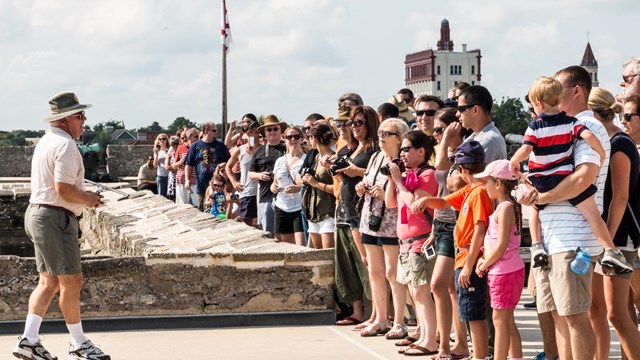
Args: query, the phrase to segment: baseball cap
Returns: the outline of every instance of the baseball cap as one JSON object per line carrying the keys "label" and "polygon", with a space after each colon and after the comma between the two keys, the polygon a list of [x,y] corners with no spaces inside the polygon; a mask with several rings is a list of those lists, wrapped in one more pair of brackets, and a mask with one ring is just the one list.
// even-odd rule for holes
{"label": "baseball cap", "polygon": [[499,179],[510,180],[514,180],[519,179],[513,175],[510,170],[510,164],[508,160],[504,159],[499,159],[501,160],[496,160],[487,165],[484,171],[480,173],[474,175],[475,178],[482,178],[491,177]]}
{"label": "baseball cap", "polygon": [[462,143],[456,150],[454,158],[454,163],[459,164],[480,163],[484,162],[484,150],[480,143],[474,140],[470,140]]}

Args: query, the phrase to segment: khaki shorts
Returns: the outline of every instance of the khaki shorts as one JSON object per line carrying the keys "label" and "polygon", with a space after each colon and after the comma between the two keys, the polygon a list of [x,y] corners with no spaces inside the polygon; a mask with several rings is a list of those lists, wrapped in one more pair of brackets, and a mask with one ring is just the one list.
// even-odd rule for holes
{"label": "khaki shorts", "polygon": [[590,309],[591,299],[590,293],[594,264],[596,259],[592,258],[590,269],[586,274],[580,275],[573,272],[570,268],[570,263],[575,257],[575,250],[566,252],[552,255],[549,256],[549,266],[544,268],[540,267],[533,269],[537,291],[537,309],[539,313],[543,313],[556,310],[560,316],[573,315],[586,312]]}
{"label": "khaki shorts", "polygon": [[[614,272],[612,268],[605,268],[599,263],[603,255],[602,254],[596,257],[598,261],[595,266],[594,271],[599,274],[604,276],[617,277],[627,279],[631,279],[633,272],[628,273],[624,274],[618,274]],[[625,258],[628,264],[634,264],[638,258],[638,254],[637,251],[629,251],[621,250],[621,251]]]}
{"label": "khaki shorts", "polygon": [[406,285],[410,285],[415,287],[423,285],[430,284],[434,268],[436,257],[428,260],[426,258],[422,253],[411,252],[407,253],[400,253],[398,262],[399,268],[402,272],[397,274],[397,281]]}
{"label": "khaki shorts", "polygon": [[46,208],[36,208],[28,206],[25,216],[25,232],[34,244],[37,272],[53,275],[72,275],[81,273],[80,248],[78,238],[78,219],[62,210]]}

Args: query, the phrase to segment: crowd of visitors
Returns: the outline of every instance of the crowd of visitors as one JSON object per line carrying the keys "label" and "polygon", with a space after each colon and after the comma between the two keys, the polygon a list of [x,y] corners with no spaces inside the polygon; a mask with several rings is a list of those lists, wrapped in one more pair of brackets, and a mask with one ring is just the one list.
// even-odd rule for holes
{"label": "crowd of visitors", "polygon": [[[175,137],[159,134],[153,154],[140,169],[139,185],[222,218],[234,219],[262,229],[281,241],[317,249],[335,248],[336,298],[341,311],[337,325],[351,326],[364,337],[383,336],[397,341],[401,355],[432,355],[434,359],[470,358],[522,359],[522,344],[513,316],[525,283],[525,264],[518,254],[522,233],[522,205],[531,207],[529,227],[533,243],[529,287],[536,302],[545,349],[536,359],[608,359],[611,344],[607,322],[614,326],[627,359],[640,359],[640,338],[634,306],[640,305],[640,227],[636,221],[640,206],[638,185],[640,164],[640,59],[634,58],[624,64],[623,93],[616,97],[604,88],[592,88],[591,75],[579,66],[566,67],[552,76],[536,79],[527,95],[531,119],[521,149],[509,160],[504,138],[491,119],[493,99],[486,87],[458,83],[445,100],[427,95],[415,97],[410,89],[402,89],[376,108],[366,105],[358,94],[348,92],[338,99],[336,117],[309,114],[302,127],[289,125],[270,114],[260,123],[254,114],[245,114],[237,128],[235,120],[223,140],[217,140],[215,123],[204,123],[201,131],[185,128]],[[582,253],[591,256],[588,271],[574,271],[572,261]],[[415,331],[409,332],[408,321],[417,320]],[[469,330],[472,347],[466,344]]]}

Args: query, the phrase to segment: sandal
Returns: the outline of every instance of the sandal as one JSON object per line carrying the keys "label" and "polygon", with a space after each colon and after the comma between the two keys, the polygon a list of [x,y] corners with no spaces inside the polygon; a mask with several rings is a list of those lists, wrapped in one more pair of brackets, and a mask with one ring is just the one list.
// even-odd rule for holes
{"label": "sandal", "polygon": [[350,329],[352,331],[360,331],[369,326],[372,324],[369,320],[362,322],[359,324],[355,326]]}
{"label": "sandal", "polygon": [[388,327],[388,322],[381,322],[375,321],[370,325],[361,330],[360,335],[362,337],[374,337],[379,335],[383,335],[387,333],[392,329]]}
{"label": "sandal", "polygon": [[346,326],[357,325],[363,322],[363,321],[351,316],[349,316],[341,320],[336,321],[335,325],[340,326]]}
{"label": "sandal", "polygon": [[412,348],[417,345],[411,344],[410,344],[406,347],[400,349],[399,348],[397,352],[400,354],[404,354],[407,350]]}
{"label": "sandal", "polygon": [[403,339],[395,343],[395,346],[408,346],[411,344],[412,344],[418,340],[418,338],[416,338],[410,335],[408,335]]}
{"label": "sandal", "polygon": [[387,333],[385,336],[387,340],[400,340],[405,338],[408,334],[408,330],[406,326],[406,325],[396,323],[393,326]]}
{"label": "sandal", "polygon": [[452,359],[452,356],[449,354],[437,354],[439,355],[435,355],[431,356],[431,359],[434,360],[445,360]]}
{"label": "sandal", "polygon": [[424,347],[416,345],[415,345],[408,349],[404,352],[405,357],[406,356],[417,356],[434,355],[438,353],[438,349],[434,350],[430,350]]}

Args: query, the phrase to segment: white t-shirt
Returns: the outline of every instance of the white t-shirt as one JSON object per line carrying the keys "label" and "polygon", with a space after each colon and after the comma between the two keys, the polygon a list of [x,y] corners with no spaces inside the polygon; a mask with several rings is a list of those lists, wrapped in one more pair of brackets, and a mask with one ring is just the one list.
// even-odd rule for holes
{"label": "white t-shirt", "polygon": [[[306,156],[304,153],[297,162],[287,169],[286,161],[287,155],[282,156],[277,159],[275,163],[273,172],[278,184],[279,189],[283,189],[291,185],[295,185],[294,180],[299,172]],[[283,191],[279,191],[275,199],[275,205],[281,210],[288,212],[301,211],[301,194],[299,191],[294,193],[288,194]]]}
{"label": "white t-shirt", "polygon": [[[604,250],[593,233],[588,223],[577,208],[573,206],[567,201],[549,204],[539,212],[542,226],[542,237],[548,254],[555,254],[575,250],[578,246],[582,249],[588,249],[591,255],[598,255]],[[609,137],[605,128],[598,120],[593,117],[593,113],[589,110],[585,110],[575,116],[581,124],[585,125],[599,140],[606,153],[605,161],[601,167],[594,183],[598,189],[595,195],[595,200],[601,214],[603,210],[603,195],[608,170],[611,145]],[[573,156],[576,167],[581,164],[588,163],[600,165],[600,156],[583,140],[579,140],[574,147],[574,152]]]}
{"label": "white t-shirt", "polygon": [[240,198],[256,196],[258,191],[258,180],[251,180],[248,175],[249,170],[251,162],[252,155],[247,152],[244,145],[239,147],[240,154],[238,160],[240,164],[240,183],[244,185],[243,191],[240,194]]}
{"label": "white t-shirt", "polygon": [[68,133],[61,129],[53,127],[41,138],[34,150],[31,167],[31,189],[30,204],[43,204],[62,207],[72,212],[77,216],[82,214],[84,204],[69,202],[60,197],[55,189],[55,183],[58,182],[73,185],[84,192],[84,167],[81,154],[75,142]]}

